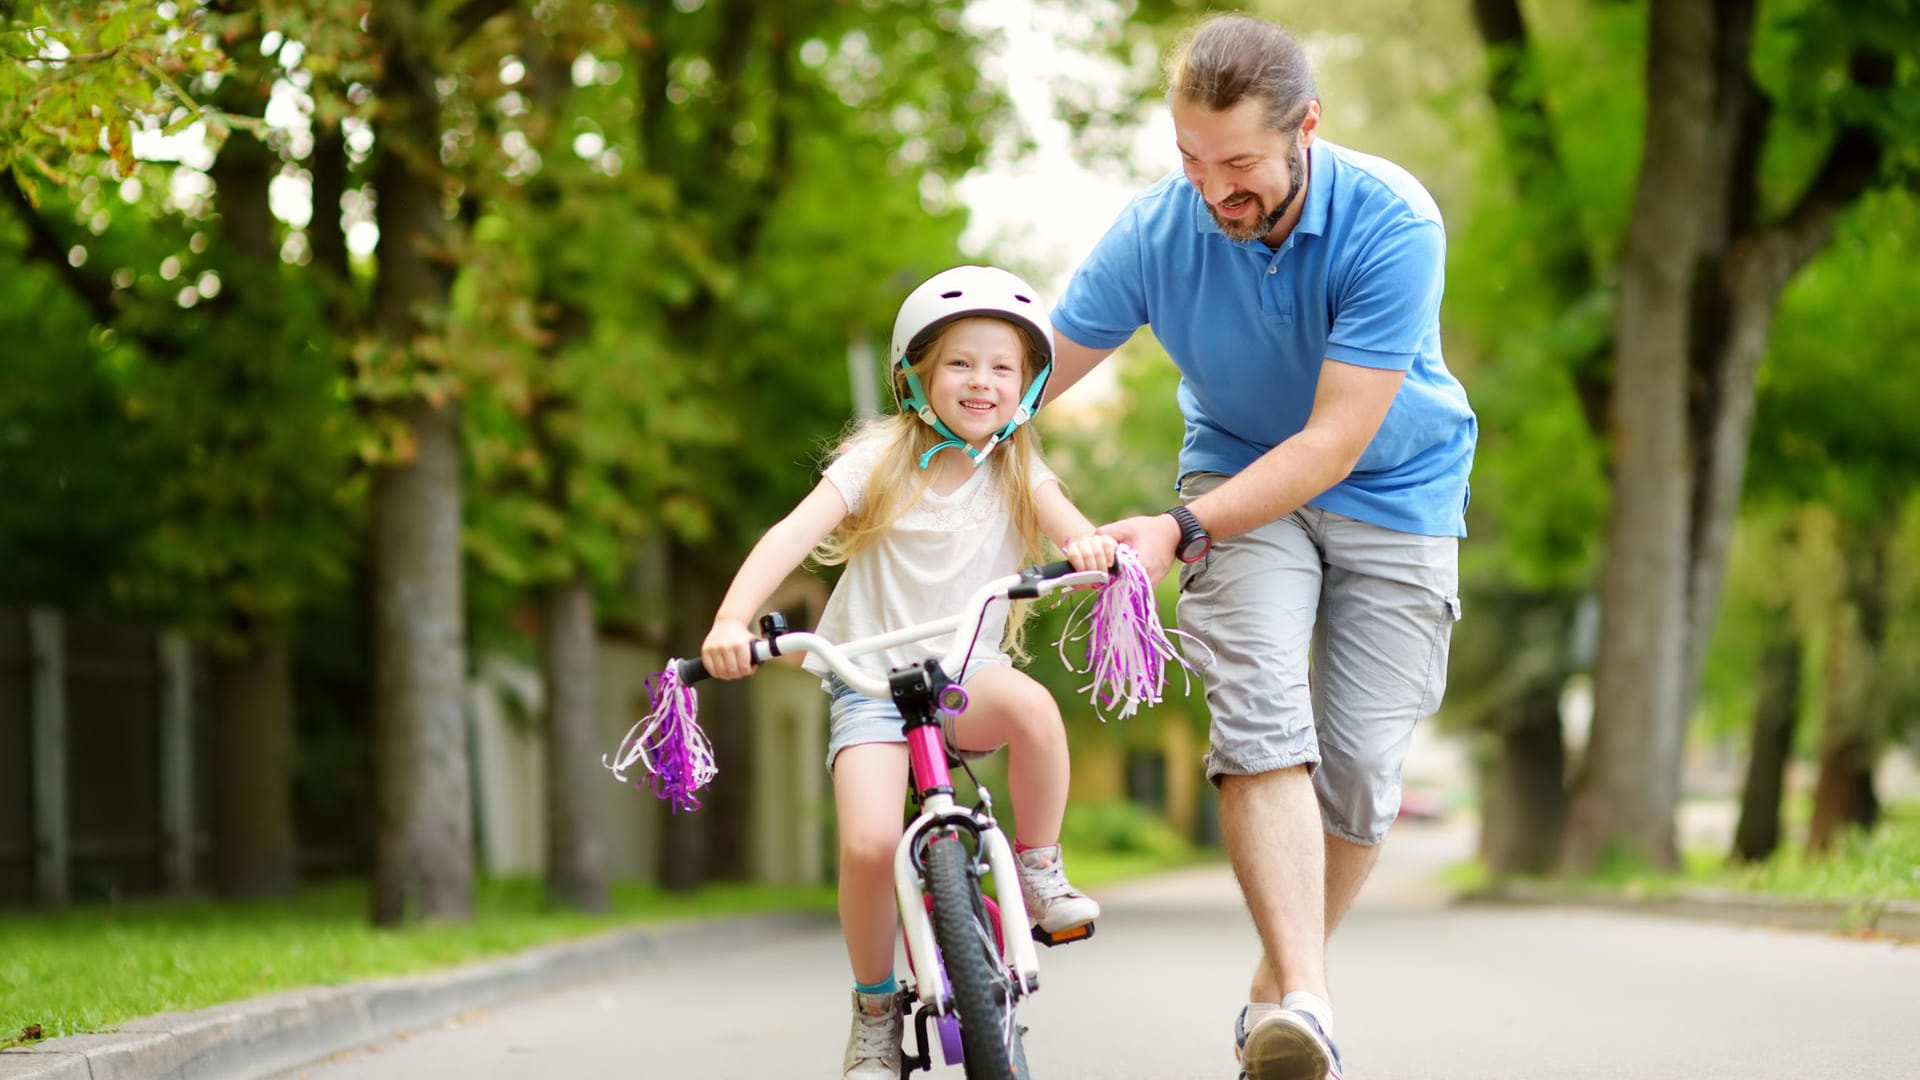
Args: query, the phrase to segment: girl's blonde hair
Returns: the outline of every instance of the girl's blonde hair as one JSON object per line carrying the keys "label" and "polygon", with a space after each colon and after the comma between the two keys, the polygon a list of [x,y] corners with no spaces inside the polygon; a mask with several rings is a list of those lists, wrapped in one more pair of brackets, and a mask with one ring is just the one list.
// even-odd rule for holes
{"label": "girl's blonde hair", "polygon": [[[858,509],[849,513],[835,530],[816,547],[811,557],[821,565],[838,565],[880,541],[906,510],[920,502],[930,487],[934,470],[918,468],[919,457],[946,438],[913,412],[903,411],[855,424],[831,455],[835,460],[856,443],[876,442],[881,450]],[[1031,423],[1021,424],[994,449],[996,480],[1004,505],[1009,506],[1025,565],[1040,561],[1046,555],[1032,485],[1035,461],[1039,459],[1039,441]],[[964,319],[947,324],[893,373],[895,401],[907,400],[905,378],[910,372],[926,386],[940,361],[950,331]],[[1017,601],[1011,606],[1003,648],[1015,659],[1025,660],[1023,637],[1030,601]],[[1016,325],[1024,351],[1023,390],[1044,366],[1044,358],[1028,335]]]}

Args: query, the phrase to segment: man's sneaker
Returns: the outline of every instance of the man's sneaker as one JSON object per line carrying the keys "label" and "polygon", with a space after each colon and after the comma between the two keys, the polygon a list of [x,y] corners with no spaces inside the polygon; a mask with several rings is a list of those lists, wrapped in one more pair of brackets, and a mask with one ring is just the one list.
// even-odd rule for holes
{"label": "man's sneaker", "polygon": [[1046,933],[1053,934],[1092,922],[1100,913],[1099,904],[1079,891],[1066,879],[1060,847],[1055,846],[1028,848],[1018,854],[1020,887],[1030,922]]}
{"label": "man's sneaker", "polygon": [[1244,1006],[1236,1022],[1236,1052],[1242,1068],[1241,1080],[1341,1080],[1340,1061],[1337,1049],[1323,1031],[1317,1019],[1309,1013],[1287,1009],[1273,1010],[1257,1022],[1250,1032],[1246,1026],[1247,1010]]}
{"label": "man's sneaker", "polygon": [[853,1019],[847,1047],[844,1055],[842,1080],[897,1080],[901,1072],[901,1044],[903,1033],[903,1017],[897,1005],[895,993],[864,994],[855,989],[853,993]]}

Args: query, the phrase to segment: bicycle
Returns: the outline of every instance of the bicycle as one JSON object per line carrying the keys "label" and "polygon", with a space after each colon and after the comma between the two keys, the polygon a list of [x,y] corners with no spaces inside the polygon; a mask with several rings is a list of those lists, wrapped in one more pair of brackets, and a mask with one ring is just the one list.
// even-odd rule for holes
{"label": "bicycle", "polygon": [[[973,623],[976,635],[990,603],[1000,599],[1032,599],[1067,588],[1105,584],[1107,571],[1075,571],[1066,560],[1027,568],[979,587],[957,615],[838,644],[809,632],[790,632],[779,614],[763,615],[752,652],[755,665],[777,656],[806,652],[821,658],[840,679],[860,694],[894,700],[900,711],[909,749],[910,787],[918,812],[906,828],[894,860],[896,900],[911,973],[898,992],[898,1008],[913,1019],[916,1048],[911,1056],[902,1050],[901,1080],[917,1069],[932,1070],[928,1026],[936,1028],[945,1064],[962,1064],[968,1080],[1029,1077],[1016,1006],[1039,986],[1038,944],[1057,945],[1092,937],[1093,923],[1051,935],[1028,923],[1012,846],[994,817],[991,795],[965,762],[946,748],[940,717],[965,710],[966,690],[947,673],[962,670],[975,635],[957,634],[948,656],[894,669],[884,680],[853,667],[851,657],[940,635]],[[980,800],[970,809],[956,801],[951,765],[958,764],[974,782]],[[687,687],[708,677],[699,658],[677,661],[676,677]]]}

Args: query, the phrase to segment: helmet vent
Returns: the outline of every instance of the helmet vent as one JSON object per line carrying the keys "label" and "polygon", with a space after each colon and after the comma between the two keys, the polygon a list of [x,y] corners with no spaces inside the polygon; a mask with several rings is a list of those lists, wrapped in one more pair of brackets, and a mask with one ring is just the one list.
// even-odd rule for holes
{"label": "helmet vent", "polygon": [[1032,299],[1026,296],[1015,293],[1014,298],[1022,302],[1030,304],[1034,302]]}
{"label": "helmet vent", "polygon": [[953,299],[961,297],[964,293],[960,290],[954,290],[940,294],[942,299]]}

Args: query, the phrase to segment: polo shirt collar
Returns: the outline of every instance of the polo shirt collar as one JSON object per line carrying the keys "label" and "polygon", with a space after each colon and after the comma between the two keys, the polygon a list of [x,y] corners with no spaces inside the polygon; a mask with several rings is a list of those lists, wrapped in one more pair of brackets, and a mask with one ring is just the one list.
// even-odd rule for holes
{"label": "polo shirt collar", "polygon": [[[1327,226],[1334,184],[1333,172],[1337,162],[1324,140],[1317,137],[1308,149],[1309,180],[1303,194],[1305,205],[1300,219],[1294,227],[1293,234],[1324,235]],[[1226,237],[1209,211],[1199,192],[1188,182],[1195,231]],[[1259,243],[1258,238],[1243,243]]]}

